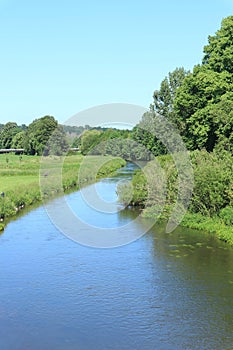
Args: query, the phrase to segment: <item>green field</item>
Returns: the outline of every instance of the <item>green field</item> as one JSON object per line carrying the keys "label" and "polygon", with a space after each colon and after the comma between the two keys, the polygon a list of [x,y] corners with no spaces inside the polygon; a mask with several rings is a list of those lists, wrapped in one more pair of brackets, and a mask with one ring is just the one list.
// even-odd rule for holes
{"label": "green field", "polygon": [[70,155],[66,157],[50,157],[28,156],[24,155],[20,156],[12,154],[0,154],[0,194],[0,221],[1,219],[0,229],[3,229],[6,219],[16,215],[22,209],[40,201],[44,198],[48,199],[65,191],[72,189],[76,190],[81,186],[97,181],[101,177],[111,174],[119,168],[125,165],[125,161],[120,158],[93,156],[84,157],[80,154],[74,155]]}

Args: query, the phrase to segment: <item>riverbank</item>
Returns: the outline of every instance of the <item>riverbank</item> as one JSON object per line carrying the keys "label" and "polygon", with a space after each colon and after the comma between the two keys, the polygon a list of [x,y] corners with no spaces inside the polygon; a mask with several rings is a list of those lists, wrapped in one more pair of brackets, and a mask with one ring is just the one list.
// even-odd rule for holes
{"label": "riverbank", "polygon": [[[218,238],[232,245],[233,245],[233,163],[231,155],[227,152],[219,154],[215,152],[210,153],[204,151],[198,151],[190,152],[190,158],[192,163],[194,182],[190,204],[188,210],[181,208],[181,212],[187,212],[180,225],[186,227],[197,229],[213,234]],[[149,162],[143,169],[136,172],[133,177],[132,181],[133,193],[131,188],[127,185],[122,186],[119,190],[120,200],[125,203],[142,208],[144,217],[153,218],[157,219],[160,212],[159,221],[168,220],[173,210],[181,191],[185,194],[189,192],[189,182],[186,182],[186,188],[179,189],[179,178],[176,166],[170,155],[156,157],[156,161]],[[185,167],[182,176],[185,176]],[[131,198],[129,203],[128,198]]]}
{"label": "riverbank", "polygon": [[231,226],[227,226],[220,218],[216,217],[215,218],[205,217],[199,214],[195,214],[187,212],[180,225],[184,227],[201,230],[214,235],[219,239],[233,246],[233,227]]}
{"label": "riverbank", "polygon": [[[233,246],[233,227],[225,224],[223,220],[217,216],[213,218],[204,216],[198,213],[192,213],[187,211],[184,217],[179,225],[180,226],[197,230],[202,231],[207,234],[210,234],[215,236],[219,239]],[[171,208],[166,210],[161,215],[158,219],[157,214],[156,208],[150,207],[143,210],[143,217],[148,218],[152,218],[156,219],[156,223],[163,224],[167,222],[169,217],[168,213],[170,212]]]}
{"label": "riverbank", "polygon": [[[7,222],[25,208],[42,201],[42,199],[50,199],[60,194],[64,191],[78,190],[80,187],[95,181],[103,177],[112,175],[118,169],[126,164],[124,160],[120,158],[93,156],[84,157],[89,160],[84,162],[84,158],[81,154],[66,156],[63,161],[60,157],[46,157],[46,163],[52,165],[54,170],[62,165],[62,179],[62,187],[56,187],[54,179],[51,173],[42,173],[41,175],[51,180],[53,186],[47,189],[46,194],[41,192],[40,175],[42,167],[41,157],[33,156],[19,156],[11,154],[9,155],[0,155],[0,218],[0,231],[3,230]],[[82,166],[81,177],[79,178],[80,167],[83,163],[86,166]]]}

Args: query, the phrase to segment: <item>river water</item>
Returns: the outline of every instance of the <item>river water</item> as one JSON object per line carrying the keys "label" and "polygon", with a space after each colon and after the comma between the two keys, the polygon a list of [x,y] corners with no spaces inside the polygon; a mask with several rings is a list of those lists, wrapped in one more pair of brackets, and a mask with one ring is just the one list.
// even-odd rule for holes
{"label": "river water", "polygon": [[[83,246],[70,240],[59,232],[51,222],[42,206],[10,223],[0,238],[0,350],[95,350],[172,349],[217,349],[226,350],[233,349],[233,249],[210,235],[187,229],[180,228],[168,235],[162,226],[155,226],[144,236],[130,244],[110,249],[100,249]],[[114,186],[119,178],[127,173],[130,167],[125,169],[115,178],[102,180],[97,186],[103,197],[115,196]],[[130,210],[123,210],[110,219],[115,227],[134,218],[136,213]],[[79,192],[67,195],[67,200],[75,211],[79,206]],[[110,223],[104,219],[107,228]],[[59,198],[54,202],[59,204]]]}

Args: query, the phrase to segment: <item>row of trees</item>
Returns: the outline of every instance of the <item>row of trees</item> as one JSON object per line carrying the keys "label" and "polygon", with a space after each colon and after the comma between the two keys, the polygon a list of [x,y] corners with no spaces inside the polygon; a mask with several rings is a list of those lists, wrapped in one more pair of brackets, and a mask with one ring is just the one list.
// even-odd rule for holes
{"label": "row of trees", "polygon": [[20,149],[24,149],[26,154],[33,155],[46,155],[51,154],[60,155],[67,150],[69,146],[67,141],[66,134],[61,125],[51,116],[46,116],[34,120],[28,127],[25,125],[18,126],[16,122],[9,122],[1,126],[0,133],[0,148],[7,149],[13,148]]}
{"label": "row of trees", "polygon": [[75,126],[62,126],[51,116],[46,116],[35,120],[28,126],[24,125],[18,126],[14,121],[0,126],[0,148],[7,149],[11,148],[18,149],[24,149],[25,153],[31,155],[46,155],[51,154],[56,155],[60,155],[67,151],[71,147],[78,147],[83,155],[91,154],[94,155],[110,155],[127,159],[137,159],[135,160],[145,159],[150,160],[150,153],[146,147],[132,139],[132,132],[128,130],[122,130],[110,128],[92,128],[88,125],[79,127]]}
{"label": "row of trees", "polygon": [[204,48],[204,54],[202,63],[195,66],[192,72],[187,71],[183,68],[178,68],[167,76],[162,82],[159,90],[156,90],[153,97],[153,102],[150,107],[150,112],[145,114],[140,123],[133,129],[134,139],[144,145],[156,155],[166,153],[166,149],[153,134],[145,130],[145,125],[149,120],[150,124],[154,115],[154,129],[159,127],[157,114],[166,118],[175,125],[189,150],[202,149],[206,149],[209,153],[215,149],[233,152],[233,41],[233,15],[224,19],[220,28],[214,36],[209,36],[208,43]]}

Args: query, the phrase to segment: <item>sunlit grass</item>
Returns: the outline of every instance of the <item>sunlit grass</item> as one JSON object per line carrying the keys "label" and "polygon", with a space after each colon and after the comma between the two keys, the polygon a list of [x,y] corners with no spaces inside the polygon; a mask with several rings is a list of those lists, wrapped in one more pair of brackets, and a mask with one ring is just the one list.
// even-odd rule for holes
{"label": "sunlit grass", "polygon": [[[6,218],[14,215],[22,208],[33,204],[42,200],[42,198],[50,198],[66,190],[77,189],[82,186],[95,181],[101,177],[111,174],[119,168],[125,165],[125,160],[118,158],[96,156],[84,157],[80,154],[74,155],[70,155],[66,157],[47,157],[43,158],[35,156],[20,156],[12,154],[0,154],[0,219],[2,223]],[[0,223],[0,229],[4,225]]]}

